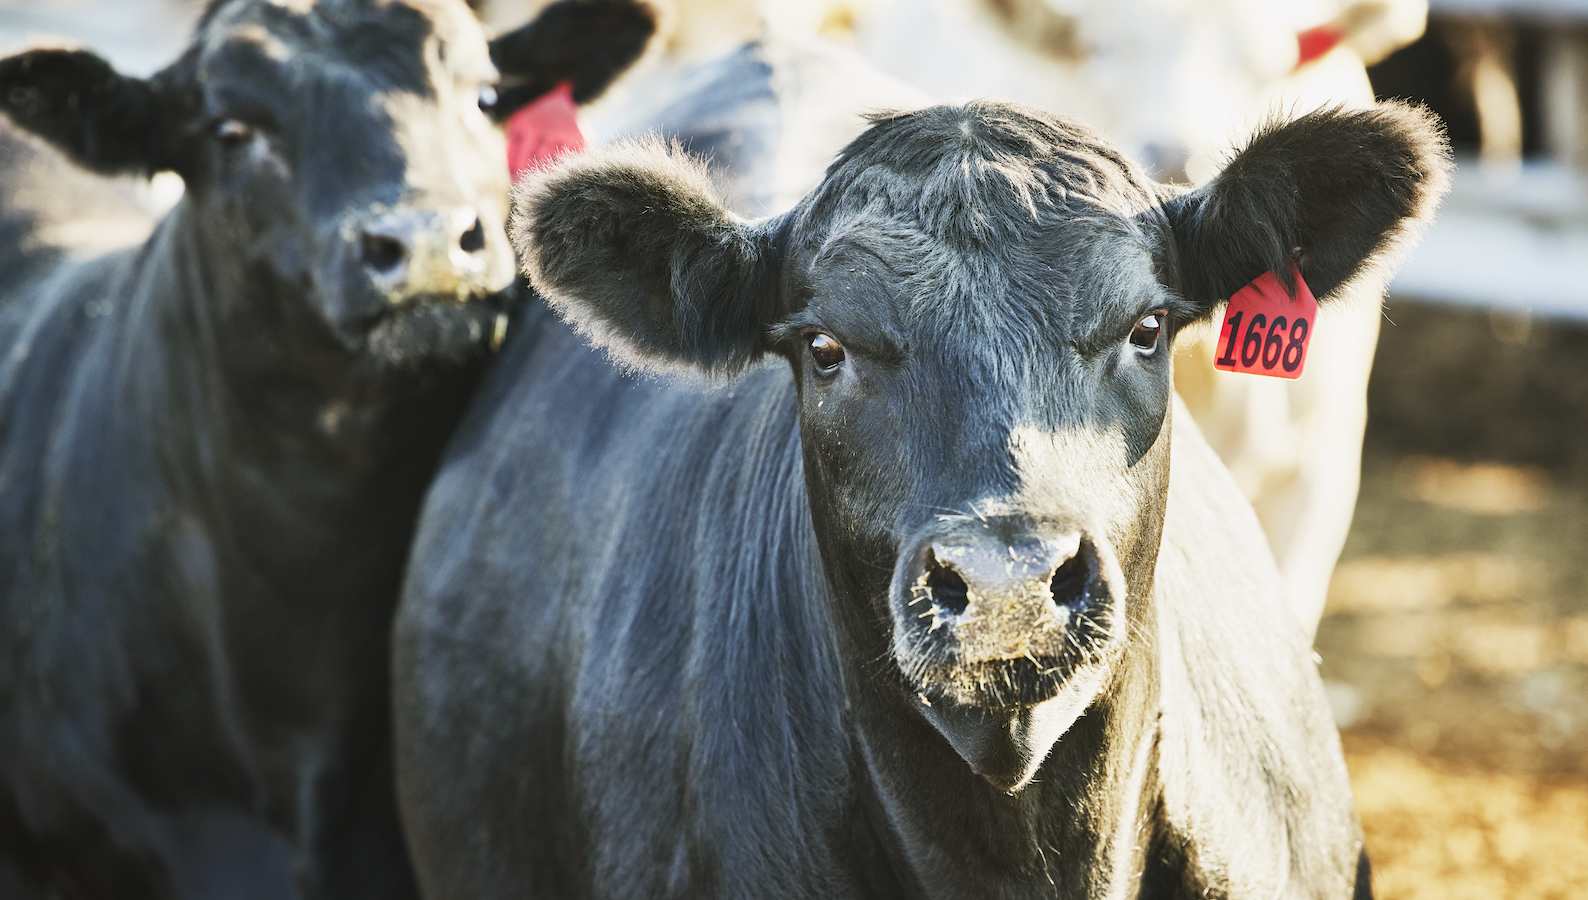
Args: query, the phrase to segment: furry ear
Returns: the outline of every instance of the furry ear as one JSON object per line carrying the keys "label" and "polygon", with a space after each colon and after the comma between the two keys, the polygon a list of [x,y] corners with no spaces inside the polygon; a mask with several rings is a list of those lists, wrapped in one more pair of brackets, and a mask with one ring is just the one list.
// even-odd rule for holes
{"label": "furry ear", "polygon": [[526,274],[559,314],[626,363],[645,368],[678,363],[725,375],[735,372],[767,350],[766,328],[779,318],[779,229],[782,218],[749,223],[730,213],[708,179],[704,164],[654,138],[641,142],[620,143],[586,154],[564,156],[559,162],[523,179],[516,188],[510,233]]}
{"label": "furry ear", "polygon": [[39,49],[0,59],[0,107],[16,125],[45,139],[80,165],[102,174],[152,173],[165,167],[169,100],[156,82],[120,75],[107,61],[92,53],[80,50]]}
{"label": "furry ear", "polygon": [[640,57],[657,28],[657,13],[641,0],[560,0],[546,7],[533,21],[490,42],[490,57],[502,76],[495,116],[502,120],[565,80],[571,83],[574,102],[583,105],[595,99],[625,70]]}
{"label": "furry ear", "polygon": [[1422,108],[1391,102],[1366,111],[1321,110],[1261,129],[1211,182],[1165,204],[1179,254],[1184,297],[1209,309],[1264,272],[1273,271],[1290,290],[1292,261],[1320,302],[1430,219],[1449,182],[1450,154],[1438,121]]}

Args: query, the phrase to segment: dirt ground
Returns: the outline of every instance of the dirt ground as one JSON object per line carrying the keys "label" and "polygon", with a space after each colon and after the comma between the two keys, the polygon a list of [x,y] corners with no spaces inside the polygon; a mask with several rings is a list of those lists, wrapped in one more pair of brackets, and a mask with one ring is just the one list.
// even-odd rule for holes
{"label": "dirt ground", "polygon": [[1343,733],[1379,894],[1382,900],[1588,898],[1588,327],[1396,300],[1389,304],[1370,389],[1370,416],[1355,523],[1333,581],[1317,647]]}

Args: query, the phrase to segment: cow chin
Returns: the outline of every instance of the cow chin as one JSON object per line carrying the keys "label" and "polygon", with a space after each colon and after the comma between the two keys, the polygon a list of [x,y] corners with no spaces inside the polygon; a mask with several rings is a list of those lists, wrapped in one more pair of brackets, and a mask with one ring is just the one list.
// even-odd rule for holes
{"label": "cow chin", "polygon": [[[397,373],[456,365],[478,357],[499,345],[505,333],[505,315],[515,309],[520,292],[508,271],[506,278],[493,271],[464,282],[454,278],[412,276],[409,282],[390,289],[373,280],[365,269],[350,265],[343,255],[333,255],[314,280],[316,310],[335,340],[367,371]],[[419,268],[417,264],[395,269],[405,271]]]}
{"label": "cow chin", "polygon": [[381,363],[402,368],[412,368],[435,363],[448,364],[459,363],[477,356],[500,341],[502,323],[497,322],[498,316],[507,314],[500,304],[481,298],[461,303],[451,299],[437,301],[419,300],[394,309],[376,321],[368,331],[364,341],[364,353]]}
{"label": "cow chin", "polygon": [[[1003,660],[904,668],[916,691],[914,700],[920,712],[974,771],[1001,792],[1016,793],[1030,781],[1055,743],[1089,707],[1107,680],[1122,646],[1099,624],[1086,629],[1087,636],[1076,635],[1068,653]],[[1110,617],[1100,611],[1097,618],[1107,621]]]}
{"label": "cow chin", "polygon": [[1109,666],[1099,663],[1074,672],[1050,697],[1039,702],[1003,707],[990,707],[962,704],[946,698],[931,703],[918,695],[921,714],[942,735],[973,772],[1004,793],[1015,794],[1030,783],[1053,746],[1085,712],[1107,679]]}

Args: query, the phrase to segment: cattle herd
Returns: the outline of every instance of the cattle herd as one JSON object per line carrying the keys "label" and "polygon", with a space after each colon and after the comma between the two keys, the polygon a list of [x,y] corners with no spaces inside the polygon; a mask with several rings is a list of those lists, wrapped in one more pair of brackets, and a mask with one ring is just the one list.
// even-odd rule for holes
{"label": "cattle herd", "polygon": [[[1311,648],[1252,509],[1173,391],[1174,341],[1260,274],[1304,280],[1324,308],[1383,268],[1430,217],[1446,185],[1447,149],[1432,117],[1409,105],[1306,113],[1262,127],[1200,188],[1156,183],[1097,131],[1039,110],[990,100],[853,115],[864,78],[794,95],[837,65],[827,49],[758,44],[656,84],[626,82],[628,136],[542,162],[510,189],[501,122],[562,83],[588,103],[643,54],[657,18],[640,0],[562,0],[492,41],[464,0],[213,0],[179,58],[149,78],[127,77],[87,50],[35,49],[0,59],[0,873],[0,898],[1047,897],[1370,898],[1368,858]],[[176,172],[183,198],[158,217],[131,201],[127,181]],[[113,217],[145,218],[143,238],[105,253],[93,232]],[[801,182],[787,148],[799,142],[827,168]]]}

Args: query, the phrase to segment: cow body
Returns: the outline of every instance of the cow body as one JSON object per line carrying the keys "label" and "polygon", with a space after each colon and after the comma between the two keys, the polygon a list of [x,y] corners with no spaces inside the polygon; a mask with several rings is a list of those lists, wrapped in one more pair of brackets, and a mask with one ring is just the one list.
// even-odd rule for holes
{"label": "cow body", "polygon": [[[313,428],[312,411],[287,405],[288,423],[253,420],[258,384],[229,384],[220,360],[259,355],[257,335],[275,330],[269,321],[227,336],[204,329],[209,294],[180,290],[206,254],[181,238],[181,211],[166,220],[152,243],[61,272],[7,312],[18,319],[7,378],[5,474],[6,715],[3,726],[8,818],[0,843],[38,877],[92,892],[98,866],[122,860],[112,877],[179,896],[226,896],[259,889],[267,896],[296,897],[300,866],[328,889],[346,896],[401,896],[404,864],[386,782],[384,639],[409,529],[439,444],[470,381],[468,368],[431,374],[370,410],[348,401],[348,413],[370,416],[339,441]],[[146,265],[186,255],[187,267]],[[374,453],[374,447],[404,447],[402,454]]]}
{"label": "cow body", "polygon": [[[43,50],[0,61],[7,117],[101,176],[176,170],[186,193],[143,242],[99,256],[52,238],[39,211],[3,209],[7,279],[0,300],[0,892],[9,897],[406,897],[414,893],[391,786],[387,636],[403,563],[421,495],[506,308],[513,266],[505,237],[506,173],[501,135],[481,109],[482,89],[499,78],[478,24],[462,2],[390,3],[221,1],[210,6],[183,58],[148,80],[123,77],[88,52]],[[11,154],[56,152],[10,130]]]}
{"label": "cow body", "polygon": [[[1261,134],[1211,186],[1180,197],[1152,184],[1094,133],[1030,110],[982,103],[882,118],[843,153],[817,189],[787,214],[745,223],[720,206],[701,172],[655,148],[623,147],[557,169],[519,195],[515,232],[534,281],[575,330],[533,309],[469,413],[427,501],[398,618],[395,657],[399,791],[422,884],[430,897],[879,896],[1368,896],[1365,861],[1337,742],[1311,659],[1253,515],[1199,433],[1174,414],[1171,338],[1256,274],[1292,263],[1325,300],[1429,212],[1443,185],[1443,150],[1427,121],[1407,110],[1317,114]],[[618,358],[627,373],[583,345],[576,330]]]}
{"label": "cow body", "polygon": [[[623,375],[544,309],[510,339],[430,496],[418,541],[396,650],[405,814],[426,894],[433,897],[878,896],[1137,896],[1178,896],[1179,879],[1220,881],[1162,862],[1188,833],[1240,888],[1232,896],[1270,896],[1294,874],[1334,888],[1286,896],[1351,896],[1359,839],[1331,721],[1254,516],[1187,416],[1177,420],[1168,514],[1155,583],[1159,662],[1120,673],[1107,694],[1055,748],[1033,783],[1013,798],[990,788],[900,699],[869,687],[886,661],[841,652],[807,500],[793,384],[785,366],[759,366],[725,387]],[[1206,657],[1226,643],[1244,652],[1215,660]],[[1230,735],[1259,735],[1248,747]]]}

